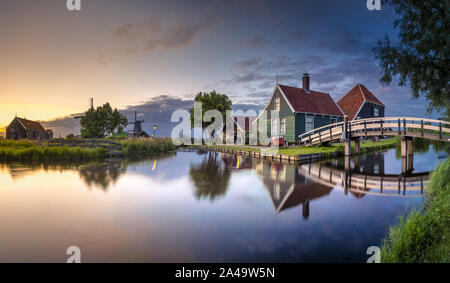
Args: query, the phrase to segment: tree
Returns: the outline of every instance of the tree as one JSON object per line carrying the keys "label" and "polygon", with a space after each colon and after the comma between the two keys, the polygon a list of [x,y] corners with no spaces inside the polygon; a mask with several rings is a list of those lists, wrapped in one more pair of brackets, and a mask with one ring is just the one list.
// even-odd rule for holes
{"label": "tree", "polygon": [[101,138],[105,136],[105,134],[113,134],[116,129],[119,132],[123,131],[123,128],[129,123],[126,117],[119,113],[117,109],[112,110],[112,108],[109,103],[107,103],[101,106],[96,109],[90,108],[80,120],[81,128],[81,136],[84,138]]}
{"label": "tree", "polygon": [[447,117],[450,117],[449,68],[450,64],[450,24],[449,20],[450,6],[449,0],[429,0],[425,1],[411,0],[395,0],[390,1],[395,7],[395,13],[401,17],[394,22],[394,26],[400,30],[399,36],[400,42],[396,45],[392,45],[387,35],[384,41],[379,41],[374,49],[375,58],[379,60],[383,74],[380,81],[387,86],[392,82],[393,77],[399,77],[399,85],[409,85],[412,90],[414,99],[424,95],[428,102],[428,112],[445,110]]}
{"label": "tree", "polygon": [[[232,103],[228,96],[224,94],[220,94],[215,91],[209,93],[205,93],[201,92],[196,95],[194,102],[202,102],[202,116],[203,118],[206,111],[211,110],[218,110],[222,115],[223,121],[225,121],[226,115],[226,111],[231,109]],[[191,116],[191,122],[194,126],[194,109],[193,106],[190,110]],[[202,129],[206,128],[211,123],[207,122],[202,122]]]}

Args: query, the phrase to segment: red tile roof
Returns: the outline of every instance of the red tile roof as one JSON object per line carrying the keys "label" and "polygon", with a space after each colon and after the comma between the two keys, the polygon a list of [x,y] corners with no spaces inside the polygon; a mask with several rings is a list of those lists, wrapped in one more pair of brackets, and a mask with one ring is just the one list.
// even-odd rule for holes
{"label": "red tile roof", "polygon": [[337,103],[343,112],[348,116],[349,120],[353,120],[355,116],[361,107],[365,100],[374,103],[384,106],[384,104],[364,86],[360,84],[358,84],[348,92],[345,96],[340,99]]}
{"label": "red tile roof", "polygon": [[29,120],[22,118],[17,117],[17,118],[22,125],[27,129],[35,131],[45,131],[45,130],[39,122]]}
{"label": "red tile roof", "polygon": [[340,110],[329,94],[313,91],[311,90],[308,94],[304,89],[289,86],[279,85],[279,86],[285,95],[296,112],[305,112],[338,116],[345,116]]}

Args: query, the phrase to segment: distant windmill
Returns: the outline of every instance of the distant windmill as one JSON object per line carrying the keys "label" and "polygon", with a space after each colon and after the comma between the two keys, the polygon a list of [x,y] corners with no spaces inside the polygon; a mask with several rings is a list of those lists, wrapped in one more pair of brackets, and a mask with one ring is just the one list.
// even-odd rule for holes
{"label": "distant windmill", "polygon": [[143,124],[144,120],[138,120],[137,117],[138,115],[136,111],[134,111],[134,122],[130,122],[128,123],[129,125],[134,124],[133,130],[133,134],[136,135],[140,136],[144,135],[145,136],[149,136],[143,131],[142,130],[142,122]]}
{"label": "distant windmill", "polygon": [[[91,98],[89,99],[90,109],[94,109],[93,102],[93,98]],[[79,115],[81,116],[76,116],[73,118],[78,119],[79,119],[85,116],[83,115]]]}

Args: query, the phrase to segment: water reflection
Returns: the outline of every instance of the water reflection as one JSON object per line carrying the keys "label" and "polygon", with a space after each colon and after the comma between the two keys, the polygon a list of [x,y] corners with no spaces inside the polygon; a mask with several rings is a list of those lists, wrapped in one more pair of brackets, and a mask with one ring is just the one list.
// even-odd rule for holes
{"label": "water reflection", "polygon": [[349,193],[358,200],[368,195],[378,195],[396,197],[415,197],[423,195],[425,182],[429,179],[429,172],[413,173],[413,168],[405,174],[386,174],[386,166],[385,153],[369,154],[323,162],[314,163],[295,166],[289,164],[224,153],[218,153],[208,152],[200,164],[191,164],[190,171],[190,177],[195,186],[195,195],[197,199],[205,199],[213,200],[226,194],[231,172],[242,171],[253,171],[261,181],[264,187],[270,196],[275,212],[279,213],[290,208],[301,206],[301,214],[305,220],[310,216],[310,203],[318,199],[329,196],[333,189],[343,190],[345,195]]}
{"label": "water reflection", "polygon": [[227,191],[231,173],[226,159],[221,160],[217,153],[209,152],[203,155],[205,155],[203,160],[198,164],[191,164],[189,172],[190,177],[195,186],[195,197],[198,199],[208,199],[212,201],[221,196],[225,195],[226,191]]}
{"label": "water reflection", "polygon": [[[421,205],[422,197],[404,198],[403,180],[406,185],[406,196],[413,195],[413,186],[401,178],[401,192],[396,191],[399,177],[420,177],[415,170],[408,175],[402,175],[395,151],[391,150],[384,153],[304,165],[292,165],[247,157],[207,152],[179,152],[173,155],[134,162],[116,162],[62,165],[34,165],[6,164],[0,165],[0,205],[2,240],[0,247],[0,261],[41,261],[62,262],[66,260],[65,248],[75,243],[84,249],[83,262],[133,262],[334,262],[353,261],[364,262],[367,258],[366,251],[368,246],[379,244],[385,235],[386,227],[396,223],[398,217]],[[415,167],[423,171],[432,170],[438,162],[437,154],[415,155]],[[390,193],[393,197],[379,197],[380,192],[384,195]]]}
{"label": "water reflection", "polygon": [[[189,178],[193,185],[194,195],[197,200],[207,200],[212,202],[226,195],[230,185],[230,180],[234,172],[247,171],[257,176],[270,197],[275,213],[279,213],[288,209],[300,206],[303,219],[308,219],[310,215],[310,203],[318,199],[327,197],[333,189],[340,189],[358,199],[362,198],[368,194],[388,196],[419,196],[423,194],[424,184],[429,178],[429,172],[415,173],[411,170],[404,174],[386,174],[386,167],[387,161],[384,153],[362,155],[351,158],[343,158],[330,161],[299,165],[299,166],[242,156],[204,151],[197,151],[196,155],[200,157],[200,161],[189,163]],[[107,192],[110,187],[114,187],[120,178],[126,175],[129,166],[146,168],[145,164],[149,164],[152,172],[157,170],[158,160],[172,157],[173,155],[156,156],[154,160],[141,161],[132,163],[119,160],[99,163],[77,164],[54,164],[38,165],[30,164],[26,165],[14,163],[8,164],[2,164],[0,168],[8,172],[14,180],[18,180],[39,170],[65,171],[70,170],[78,172],[79,177],[89,189],[97,188]]]}
{"label": "water reflection", "polygon": [[115,185],[121,176],[126,173],[128,167],[120,161],[112,161],[107,163],[84,166],[78,169],[80,178],[86,185],[89,188],[95,187],[107,191],[110,186]]}
{"label": "water reflection", "polygon": [[264,186],[271,196],[272,202],[277,213],[290,208],[302,205],[302,214],[304,219],[309,218],[309,203],[314,200],[328,195],[333,188],[331,187],[324,186],[319,183],[314,182],[299,173],[296,167],[291,165],[276,162],[272,163],[264,160],[255,161],[255,171],[263,182]]}

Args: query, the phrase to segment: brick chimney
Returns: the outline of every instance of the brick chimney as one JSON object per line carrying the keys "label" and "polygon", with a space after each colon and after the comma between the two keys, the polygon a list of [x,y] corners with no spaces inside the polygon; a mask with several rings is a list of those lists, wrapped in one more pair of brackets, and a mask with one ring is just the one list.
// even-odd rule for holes
{"label": "brick chimney", "polygon": [[310,77],[308,73],[304,73],[306,74],[303,74],[302,81],[303,88],[308,94],[310,91]]}

